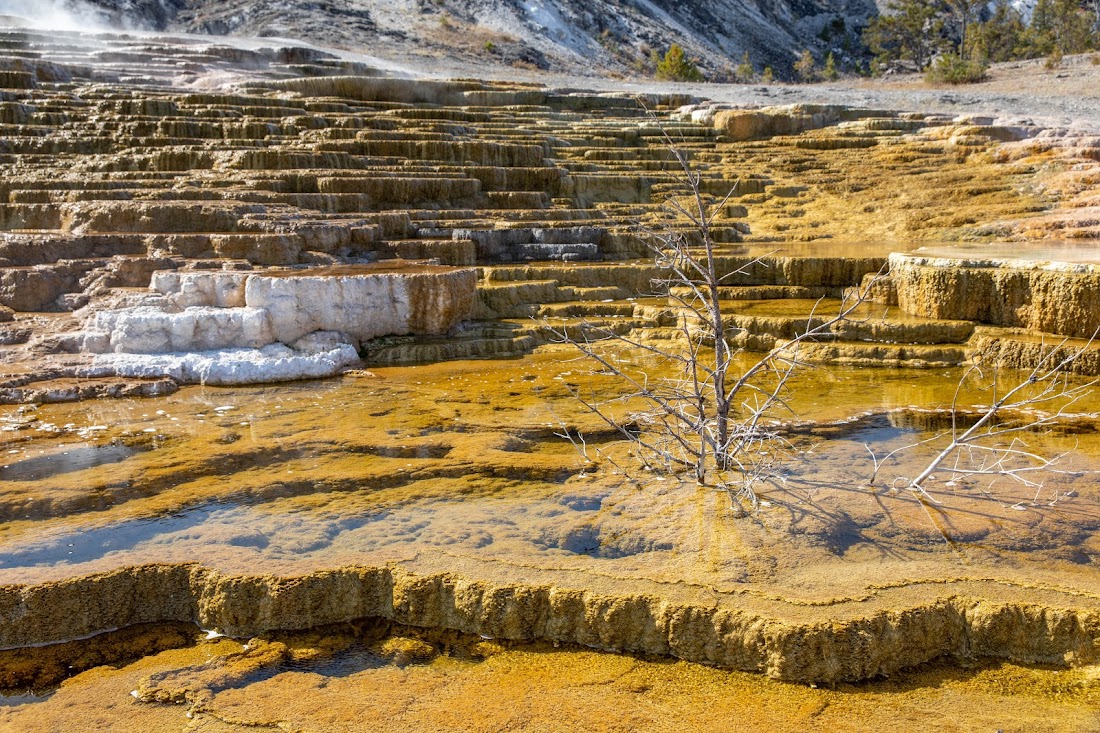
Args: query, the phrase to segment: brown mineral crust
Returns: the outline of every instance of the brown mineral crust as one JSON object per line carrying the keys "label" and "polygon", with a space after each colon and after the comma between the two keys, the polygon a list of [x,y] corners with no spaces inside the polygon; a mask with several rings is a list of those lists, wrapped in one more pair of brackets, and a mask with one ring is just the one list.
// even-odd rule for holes
{"label": "brown mineral crust", "polygon": [[762,672],[777,679],[813,683],[868,679],[946,655],[994,657],[1041,664],[1085,664],[1095,660],[1100,636],[1100,603],[1088,597],[961,578],[957,582],[882,589],[871,596],[816,605],[720,594],[705,589],[638,592],[639,584],[614,583],[618,592],[468,579],[454,573],[416,574],[394,568],[345,568],[295,577],[233,576],[187,565],[149,566],[37,586],[9,586],[3,589],[3,645],[13,646],[62,641],[113,628],[158,621],[190,621],[241,638],[279,629],[302,629],[365,618],[382,618],[413,627],[451,630],[509,640],[545,640],[607,650],[673,657],[733,669]]}
{"label": "brown mineral crust", "polygon": [[[23,434],[4,475],[5,579],[29,583],[0,588],[0,645],[23,648],[146,623],[195,623],[241,637],[373,617],[423,628],[673,657],[808,683],[868,679],[945,655],[998,657],[1043,664],[1088,664],[1097,657],[1098,605],[1093,576],[1030,567],[1095,543],[1094,499],[1014,514],[1011,500],[989,510],[970,497],[951,516],[951,532],[980,551],[1005,548],[1004,558],[963,568],[929,557],[922,536],[940,539],[917,508],[859,488],[835,524],[825,511],[787,523],[774,517],[804,506],[791,500],[744,531],[743,542],[708,545],[694,526],[633,536],[636,561],[609,505],[600,533],[569,517],[520,540],[502,535],[499,548],[483,548],[466,525],[440,543],[410,544],[399,532],[381,549],[305,541],[299,560],[246,554],[262,543],[216,522],[200,552],[186,542],[90,549],[79,540],[121,520],[171,519],[196,507],[235,502],[279,516],[278,498],[328,501],[357,519],[387,504],[372,495],[412,483],[385,511],[433,493],[448,503],[477,491],[507,492],[571,475],[558,456],[513,453],[548,437],[531,426],[547,395],[513,391],[506,404],[484,397],[484,409],[457,395],[453,370],[442,388],[391,394],[390,400],[441,402],[450,413],[403,419],[375,406],[344,422],[335,401],[302,419],[339,426],[336,440],[298,422],[264,434],[253,416],[197,431],[188,451],[165,451],[132,472],[122,451],[46,444],[48,456]],[[652,259],[613,263],[601,260],[646,256],[636,225],[662,224],[660,204],[688,195],[656,125],[643,121],[634,99],[502,84],[349,76],[317,56],[315,67],[341,76],[270,81],[209,93],[157,86],[76,83],[67,89],[18,69],[4,78],[29,92],[1,110],[4,123],[36,133],[3,140],[7,177],[0,185],[0,302],[17,310],[70,310],[93,298],[120,305],[158,269],[317,265],[399,256],[483,267],[453,272],[461,298],[420,272],[407,274],[413,332],[436,337],[469,316],[524,321],[481,324],[465,342],[381,345],[377,364],[525,353],[547,337],[529,322],[532,315],[577,329],[577,316],[640,331],[677,325],[668,305],[633,301],[654,294]],[[690,150],[707,204],[734,192],[713,228],[734,324],[747,330],[741,346],[769,351],[819,307],[880,269],[887,251],[939,240],[1095,235],[1095,200],[1075,189],[1096,174],[1096,140],[994,122],[811,106],[717,113],[710,122],[672,109],[690,100],[674,93],[650,100],[666,132]],[[1040,360],[1033,334],[979,332],[969,320],[1073,334],[1094,315],[1096,283],[1069,271],[1025,276],[1006,270],[973,274],[955,262],[953,282],[914,287],[903,270],[879,297],[885,302],[944,301],[936,322],[880,312],[806,351],[811,360],[859,365],[954,366],[995,348],[1014,367]],[[150,700],[210,704],[213,688],[245,686],[252,671],[296,659],[292,645],[264,639],[214,665],[188,664],[137,687]],[[48,326],[26,350],[1,354],[22,375],[33,355],[67,348]],[[12,397],[21,401],[129,392],[44,384]],[[430,646],[410,637],[380,649],[397,660],[427,659]],[[832,556],[811,562],[783,547],[809,537]],[[128,52],[146,60],[176,52],[155,44]],[[745,300],[791,298],[780,314]],[[466,430],[454,445],[415,439]],[[101,477],[86,476],[79,461],[106,461]],[[49,545],[60,529],[73,533],[74,544]],[[912,565],[884,556],[925,551]],[[1080,360],[1081,371],[1097,372],[1093,353]],[[852,531],[875,534],[847,549]],[[584,550],[586,536],[609,555]],[[207,565],[167,564],[197,557]],[[696,237],[683,220],[672,228]]]}
{"label": "brown mineral crust", "polygon": [[[197,56],[174,44],[107,36],[86,47],[74,42],[68,72],[39,74],[35,87],[2,108],[4,122],[35,133],[5,140],[10,158],[0,193],[0,303],[21,311],[111,310],[151,301],[126,289],[145,287],[155,270],[338,265],[393,257],[435,260],[453,266],[480,265],[475,277],[478,298],[450,295],[426,282],[411,281],[412,331],[423,340],[365,349],[380,364],[519,355],[551,340],[548,329],[484,322],[441,338],[457,320],[537,319],[575,334],[579,317],[617,332],[651,330],[666,339],[675,314],[634,305],[642,297],[662,296],[640,227],[666,226],[694,241],[699,236],[685,220],[665,221],[661,204],[688,198],[664,135],[679,140],[694,162],[705,203],[731,199],[716,214],[711,233],[732,312],[754,297],[800,299],[804,318],[818,296],[836,297],[882,267],[886,253],[940,241],[1092,236],[1097,139],[1078,130],[1044,129],[1031,123],[816,104],[733,110],[675,93],[645,95],[656,121],[644,120],[636,98],[506,82],[400,78],[324,53],[293,69],[270,63],[288,49],[261,53],[203,40]],[[811,360],[858,365],[937,367],[965,363],[976,351],[949,331],[943,343],[888,324],[874,332],[850,333],[806,351]],[[46,325],[3,335],[3,359],[45,370],[60,352],[101,349],[103,334],[62,333]],[[247,86],[195,89],[159,63],[180,54],[210,74],[250,80]],[[131,391],[99,386],[78,391],[19,392],[6,401],[127,396]],[[121,88],[110,60],[115,52],[151,62],[129,81],[158,83]],[[745,333],[736,346],[766,352],[777,344],[772,331]],[[37,34],[13,32],[12,45],[34,44]],[[8,59],[18,79],[27,62]],[[75,104],[69,83],[86,103]],[[1031,357],[1018,349],[1014,364]]]}
{"label": "brown mineral crust", "polygon": [[1067,372],[1085,375],[1100,374],[1100,353],[1089,348],[1087,339],[1067,339],[1063,344],[1053,336],[1045,339],[1017,329],[1002,329],[980,328],[975,331],[971,344],[975,354],[980,356],[987,363],[994,363],[1003,368],[1026,370],[1032,369],[1039,363],[1055,364],[1072,356],[1078,350],[1082,350],[1067,367]]}
{"label": "brown mineral crust", "polygon": [[[104,730],[161,732],[188,730],[227,732],[271,728],[325,733],[427,730],[450,733],[499,730],[678,733],[682,730],[728,732],[732,722],[744,733],[862,733],[868,730],[900,732],[942,728],[946,720],[959,733],[980,733],[998,729],[1010,733],[1076,733],[1097,728],[1100,695],[1091,669],[1053,670],[980,660],[961,667],[944,661],[862,684],[815,687],[778,683],[766,677],[682,662],[611,654],[546,643],[502,644],[471,639],[443,639],[404,628],[366,650],[351,649],[334,660],[330,654],[364,638],[353,631],[320,628],[313,639],[283,634],[242,642],[222,638],[156,654],[119,668],[99,667],[82,673],[46,697],[10,699],[0,710],[0,730],[70,733],[86,731],[92,719]],[[409,642],[450,648],[429,662],[381,664],[376,654],[384,647],[406,646]],[[477,647],[493,646],[491,655],[477,654]]]}
{"label": "brown mineral crust", "polygon": [[1093,335],[1100,326],[1100,274],[1093,265],[1044,266],[1041,262],[1032,267],[1005,265],[994,261],[984,262],[965,259],[930,258],[896,255],[891,258],[891,277],[896,284],[899,306],[907,312],[924,317],[966,320],[987,324],[1021,328],[1034,332],[1085,338]]}
{"label": "brown mineral crust", "polygon": [[50,379],[48,373],[34,376],[43,378],[30,380],[18,386],[0,383],[0,404],[45,404],[63,402],[74,402],[102,398],[154,397],[172,394],[179,389],[179,384],[168,378],[142,380],[117,378],[91,379],[62,378]]}
{"label": "brown mineral crust", "polygon": [[409,293],[410,305],[409,327],[415,333],[438,335],[446,333],[455,324],[467,320],[473,316],[477,297],[477,271],[472,269],[460,269],[432,276],[422,273],[416,273],[405,276]]}
{"label": "brown mineral crust", "polygon": [[195,643],[198,631],[191,623],[140,624],[116,631],[106,632],[87,639],[40,647],[20,648],[0,650],[0,690],[44,690],[88,669],[103,665],[117,665],[155,654],[167,649],[181,648]]}
{"label": "brown mineral crust", "polygon": [[855,109],[832,105],[795,104],[781,107],[767,107],[757,110],[727,110],[718,112],[714,117],[714,127],[733,141],[741,141],[778,136],[790,136],[835,125],[841,122],[881,116],[884,112],[862,109]]}

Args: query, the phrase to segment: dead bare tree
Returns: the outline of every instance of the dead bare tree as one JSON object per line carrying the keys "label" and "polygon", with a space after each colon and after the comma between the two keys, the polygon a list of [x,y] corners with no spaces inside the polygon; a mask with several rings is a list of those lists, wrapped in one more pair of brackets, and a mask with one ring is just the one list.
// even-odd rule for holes
{"label": "dead bare tree", "polygon": [[[715,220],[733,193],[714,203],[704,194],[701,175],[666,135],[688,195],[666,202],[664,228],[642,228],[661,275],[653,281],[655,292],[666,294],[677,315],[678,339],[657,341],[584,320],[577,331],[547,326],[561,342],[573,345],[617,385],[612,396],[584,396],[576,386],[568,387],[576,399],[620,435],[643,468],[669,475],[690,475],[699,483],[726,491],[738,516],[758,508],[760,485],[783,480],[784,467],[798,452],[782,425],[793,414],[787,401],[794,376],[806,363],[801,354],[807,342],[833,337],[843,323],[856,320],[855,313],[877,285],[882,273],[860,288],[848,289],[835,313],[819,316],[820,300],[794,337],[759,357],[749,357],[731,342],[732,333],[722,308],[722,289],[731,279],[766,265],[760,258],[732,266],[714,237]],[[988,477],[987,493],[995,481],[1006,479],[1033,489],[1038,502],[1045,475],[1065,472],[1060,465],[1069,452],[1051,455],[1029,448],[1025,438],[1066,418],[1071,407],[1087,394],[1095,383],[1077,384],[1071,378],[1072,367],[1093,342],[1068,350],[1065,341],[1045,351],[1028,376],[1004,390],[998,368],[991,371],[988,406],[966,412],[960,404],[964,386],[987,375],[979,364],[971,367],[957,385],[950,410],[951,429],[879,456],[867,445],[874,465],[870,484],[875,485],[886,466],[917,451],[929,451],[928,459],[912,477],[897,477],[890,487],[914,493],[925,509],[940,502],[928,489],[935,480],[950,487]],[[575,441],[560,420],[564,433],[589,456],[581,435]],[[603,450],[595,452],[610,461]]]}
{"label": "dead bare tree", "polygon": [[728,323],[722,309],[722,286],[732,278],[763,264],[758,258],[724,273],[713,224],[733,193],[712,205],[702,191],[701,174],[693,169],[686,155],[667,139],[689,193],[685,202],[672,199],[665,206],[671,221],[680,222],[690,237],[669,225],[661,230],[646,229],[643,233],[663,276],[654,280],[655,291],[667,294],[678,315],[679,339],[659,344],[586,321],[578,333],[549,327],[561,342],[571,344],[626,390],[608,399],[589,398],[570,388],[581,403],[619,433],[645,468],[667,474],[692,475],[699,484],[712,485],[728,493],[735,514],[741,515],[758,507],[757,491],[762,484],[779,478],[783,461],[793,453],[793,446],[780,429],[779,420],[791,414],[787,400],[792,377],[805,363],[799,351],[806,342],[829,336],[837,325],[851,318],[871,288],[858,289],[844,298],[836,314],[825,317],[812,313],[796,336],[747,365],[730,341]]}
{"label": "dead bare tree", "polygon": [[915,476],[894,478],[891,488],[913,492],[922,500],[937,504],[942,503],[928,491],[933,481],[951,488],[961,482],[989,481],[983,490],[988,494],[999,480],[1009,480],[1036,492],[1031,503],[1037,505],[1047,476],[1069,473],[1061,468],[1061,463],[1071,451],[1048,455],[1030,449],[1025,438],[1029,434],[1043,432],[1070,416],[1070,409],[1090,393],[1097,380],[1075,384],[1070,368],[1090,348],[1096,334],[1083,346],[1067,349],[1067,340],[1041,351],[1040,358],[1028,375],[1006,389],[1001,386],[1001,370],[994,364],[987,383],[979,386],[979,393],[989,395],[989,404],[976,410],[965,411],[960,402],[964,388],[988,378],[980,363],[969,368],[957,385],[950,409],[951,429],[891,451],[880,458],[865,444],[874,464],[869,484],[874,486],[884,468],[900,456],[919,451],[928,452],[927,462],[921,461],[922,468]]}

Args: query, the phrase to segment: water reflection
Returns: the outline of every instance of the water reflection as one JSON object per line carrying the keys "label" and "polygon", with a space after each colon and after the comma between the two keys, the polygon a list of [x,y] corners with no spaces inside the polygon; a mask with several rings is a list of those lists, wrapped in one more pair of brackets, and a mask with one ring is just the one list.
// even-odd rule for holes
{"label": "water reflection", "polygon": [[124,462],[138,451],[135,447],[123,445],[85,446],[67,447],[48,454],[22,459],[17,459],[8,464],[0,466],[0,480],[13,481],[37,481],[61,474]]}
{"label": "water reflection", "polygon": [[211,504],[171,514],[120,522],[69,532],[48,532],[7,551],[0,551],[0,568],[32,568],[38,566],[75,565],[118,554],[132,560],[139,556],[201,559],[218,547],[248,555],[263,556],[271,559],[288,558],[328,548],[342,533],[384,519],[384,513],[364,517],[323,519],[294,514],[274,515],[246,506]]}
{"label": "water reflection", "polygon": [[[946,427],[934,409],[950,404],[962,370],[807,369],[791,392],[794,451],[782,474],[762,493],[766,503],[751,521],[733,522],[727,496],[711,488],[644,475],[625,480],[618,468],[631,465],[629,455],[610,453],[617,463],[593,467],[559,436],[562,423],[586,436],[588,449],[612,450],[606,428],[569,395],[566,384],[607,391],[613,384],[589,372],[566,351],[545,350],[521,359],[384,368],[340,381],[232,389],[188,388],[166,398],[42,406],[31,414],[10,411],[2,446],[12,457],[0,493],[0,582],[22,582],[153,562],[199,562],[216,568],[256,572],[392,562],[495,563],[520,568],[573,568],[682,582],[728,583],[806,571],[818,564],[910,562],[945,552],[943,530],[970,546],[966,556],[995,564],[1027,562],[1044,571],[1092,556],[1092,534],[1100,523],[1096,482],[1087,474],[1057,477],[1037,496],[1012,485],[956,485],[932,520],[908,492],[891,491],[891,480],[867,486],[873,465],[867,446],[880,456]],[[1100,448],[1094,425],[1026,439],[1042,450],[1073,450],[1073,469],[1089,470]],[[918,455],[889,469],[898,476],[912,474]],[[1058,548],[1079,547],[1074,557]],[[888,411],[915,405],[923,410]]]}

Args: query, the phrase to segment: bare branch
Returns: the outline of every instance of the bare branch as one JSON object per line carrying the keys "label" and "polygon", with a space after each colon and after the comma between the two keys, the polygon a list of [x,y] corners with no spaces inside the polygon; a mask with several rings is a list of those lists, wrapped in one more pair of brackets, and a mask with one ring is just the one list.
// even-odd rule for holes
{"label": "bare branch", "polygon": [[[671,473],[692,472],[699,482],[726,492],[737,515],[760,505],[755,491],[765,484],[782,482],[783,465],[796,448],[775,425],[793,411],[787,397],[792,378],[804,365],[799,348],[802,343],[828,335],[866,300],[867,288],[843,300],[836,316],[819,315],[820,302],[791,340],[743,367],[727,336],[726,316],[723,310],[723,283],[768,264],[761,256],[734,263],[732,271],[720,272],[726,262],[713,235],[714,220],[736,192],[733,188],[714,206],[702,187],[700,175],[692,168],[689,158],[662,129],[666,142],[681,170],[678,180],[688,195],[666,202],[668,230],[641,229],[663,275],[652,282],[677,312],[678,339],[658,345],[615,329],[582,322],[579,331],[548,327],[559,340],[572,345],[618,383],[621,396],[605,402],[575,396],[633,447],[641,465]],[[642,409],[623,416],[612,413],[613,405],[642,404]],[[682,223],[691,228],[691,237],[671,228]],[[633,357],[625,361],[613,356],[619,348]]]}
{"label": "bare branch", "polygon": [[1090,392],[1095,381],[1073,385],[1067,377],[1074,362],[1084,354],[1096,338],[1096,333],[1082,346],[1066,352],[1067,339],[1043,351],[1039,360],[1027,376],[1006,389],[1002,387],[998,368],[994,366],[989,384],[985,389],[990,394],[991,402],[976,413],[976,419],[964,430],[959,422],[965,413],[960,405],[964,387],[985,378],[985,373],[979,363],[967,370],[956,386],[950,409],[950,431],[895,449],[881,458],[872,455],[874,470],[869,483],[874,483],[885,462],[897,456],[925,446],[936,446],[935,451],[914,478],[907,478],[894,487],[914,492],[928,502],[939,503],[928,491],[929,483],[942,477],[949,481],[980,476],[992,477],[987,494],[999,477],[1027,487],[1034,487],[1038,496],[1046,476],[1067,472],[1057,467],[1070,451],[1050,456],[1028,449],[1021,439],[1022,434],[1042,431],[1069,415],[1068,410]]}

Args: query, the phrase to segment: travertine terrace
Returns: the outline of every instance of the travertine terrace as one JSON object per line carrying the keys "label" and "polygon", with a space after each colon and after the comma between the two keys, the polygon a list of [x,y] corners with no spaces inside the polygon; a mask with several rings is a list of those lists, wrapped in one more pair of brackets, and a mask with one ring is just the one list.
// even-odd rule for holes
{"label": "travertine terrace", "polygon": [[[1100,489],[1086,475],[1099,447],[1090,402],[1064,431],[1034,437],[1057,452],[1076,439],[1072,470],[1038,493],[948,492],[934,514],[908,494],[867,488],[852,473],[868,442],[894,447],[934,429],[964,366],[984,357],[1027,369],[1048,339],[1084,344],[1097,324],[1096,220],[1100,140],[1018,121],[818,106],[746,110],[668,94],[637,98],[539,86],[397,77],[308,47],[217,44],[207,39],[6,30],[0,34],[0,388],[7,464],[0,467],[0,646],[9,650],[7,688],[51,684],[61,677],[18,658],[20,646],[60,644],[145,623],[163,629],[158,641],[125,631],[117,645],[151,652],[192,643],[174,624],[197,624],[239,637],[353,621],[664,656],[808,683],[863,680],[950,655],[1063,665],[1091,665],[1100,651],[1100,578],[1090,566],[1100,545]],[[805,380],[795,432],[806,456],[753,519],[733,523],[717,494],[694,486],[647,486],[584,464],[556,434],[567,424],[601,445],[613,439],[568,397],[567,385],[601,383],[552,336],[598,327],[658,342],[675,339],[682,314],[659,288],[645,230],[665,226],[695,235],[661,206],[689,193],[671,146],[687,154],[710,204],[725,201],[714,226],[733,340],[751,354],[780,347],[815,315],[887,267],[859,318],[805,349],[805,356],[831,368]],[[135,693],[143,701],[210,702],[205,696],[150,677]],[[1090,348],[1073,367],[1097,375],[1100,363]]]}
{"label": "travertine terrace", "polygon": [[[629,300],[654,294],[640,225],[654,225],[663,201],[687,192],[667,142],[687,152],[712,198],[735,192],[715,228],[730,271],[759,258],[748,274],[729,280],[730,301],[749,300],[834,298],[883,266],[888,252],[942,239],[1087,238],[1095,234],[1087,185],[1096,158],[1096,139],[1020,124],[822,106],[737,111],[665,96],[641,99],[546,88],[399,78],[307,48],[244,49],[195,40],[12,31],[3,105],[5,166],[0,304],[6,308],[5,361],[20,365],[4,379],[4,398],[17,402],[111,394],[161,394],[175,382],[225,383],[219,370],[179,368],[178,360],[125,358],[157,351],[146,331],[176,332],[159,340],[165,353],[228,351],[228,362],[255,361],[251,369],[228,368],[230,381],[264,381],[339,373],[350,361],[328,345],[371,351],[373,363],[521,353],[546,340],[528,317],[618,319],[620,328],[662,325],[650,304]],[[418,313],[375,314],[367,330],[317,326],[336,335],[286,351],[306,330],[289,339],[262,309],[243,303],[218,313],[187,312],[218,300],[196,296],[203,281],[244,283],[265,268],[365,263],[394,258],[480,268],[476,298],[463,277],[449,276],[399,297],[379,296]],[[867,346],[863,334],[840,334],[821,359],[890,364],[962,363],[991,340],[957,323],[891,324],[887,318]],[[900,305],[912,315],[1087,336],[1078,318],[1071,333],[1050,324],[981,316],[924,286],[916,304],[908,267]],[[754,303],[745,341],[770,349],[792,323]],[[370,349],[373,336],[439,335],[467,323],[460,337],[396,349]],[[154,272],[186,273],[187,294],[148,292]],[[1087,298],[1092,276],[1064,274],[1057,300]],[[215,323],[189,344],[194,322]],[[138,345],[109,329],[142,333]],[[1027,288],[998,298],[1030,301]],[[273,360],[258,352],[267,345],[283,348]],[[111,352],[98,360],[74,354]],[[427,283],[427,269],[408,279]]]}

